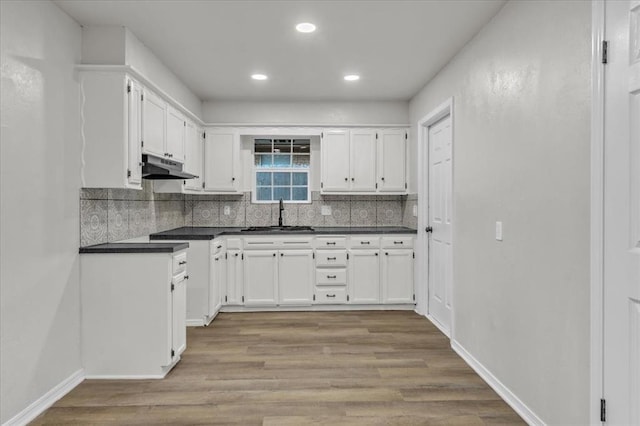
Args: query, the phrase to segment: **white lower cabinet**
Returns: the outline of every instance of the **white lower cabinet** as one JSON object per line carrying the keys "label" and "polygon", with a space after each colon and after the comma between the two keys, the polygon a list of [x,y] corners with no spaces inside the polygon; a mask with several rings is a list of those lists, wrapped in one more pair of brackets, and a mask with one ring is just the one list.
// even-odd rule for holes
{"label": "white lower cabinet", "polygon": [[222,292],[225,287],[226,289],[226,275],[227,265],[225,257],[226,253],[221,251],[212,257],[211,268],[211,279],[209,297],[209,312],[218,312],[222,304]]}
{"label": "white lower cabinet", "polygon": [[313,287],[313,250],[280,250],[278,258],[278,301],[279,305],[309,305],[312,303]]}
{"label": "white lower cabinet", "polygon": [[276,306],[278,301],[277,264],[277,250],[248,250],[243,253],[244,258],[243,263],[244,287],[244,302],[245,306]]}
{"label": "white lower cabinet", "polygon": [[368,249],[364,250],[349,250],[349,285],[350,303],[355,304],[377,304],[381,302],[380,277],[380,261],[379,250],[375,249]]}
{"label": "white lower cabinet", "polygon": [[382,293],[382,303],[391,304],[399,304],[414,303],[414,287],[413,283],[414,275],[414,252],[410,249],[381,249],[382,262],[381,269]]}
{"label": "white lower cabinet", "polygon": [[83,364],[86,377],[107,379],[130,378],[136,379],[149,378],[162,378],[180,360],[180,356],[186,348],[186,294],[187,278],[186,263],[186,250],[174,253],[88,253],[80,255],[81,275],[81,306],[82,316],[81,335]]}
{"label": "white lower cabinet", "polygon": [[226,253],[226,293],[223,298],[223,303],[226,305],[240,305],[244,304],[243,281],[243,266],[242,259],[243,255],[240,249],[228,249]]}

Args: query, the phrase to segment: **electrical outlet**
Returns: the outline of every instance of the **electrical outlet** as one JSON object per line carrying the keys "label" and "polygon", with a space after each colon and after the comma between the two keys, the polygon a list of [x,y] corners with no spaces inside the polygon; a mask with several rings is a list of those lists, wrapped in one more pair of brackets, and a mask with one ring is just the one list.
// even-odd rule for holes
{"label": "electrical outlet", "polygon": [[327,205],[323,205],[321,208],[321,214],[325,216],[331,215],[332,213],[332,211],[331,206]]}
{"label": "electrical outlet", "polygon": [[495,227],[495,239],[498,241],[502,241],[503,239],[503,230],[502,223],[501,221],[497,221]]}
{"label": "electrical outlet", "polygon": [[230,214],[230,206],[226,205],[225,205],[223,209],[223,213],[225,216],[229,216]]}
{"label": "electrical outlet", "polygon": [[416,217],[418,216],[418,206],[416,205],[414,205],[412,210],[412,214],[415,218]]}

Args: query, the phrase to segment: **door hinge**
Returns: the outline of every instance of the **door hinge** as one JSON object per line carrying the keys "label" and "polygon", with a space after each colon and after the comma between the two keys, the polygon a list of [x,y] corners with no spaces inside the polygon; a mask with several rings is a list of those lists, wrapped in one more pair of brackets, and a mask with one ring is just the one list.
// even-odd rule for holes
{"label": "door hinge", "polygon": [[203,137],[202,135],[203,139],[206,139],[206,132],[203,132]]}
{"label": "door hinge", "polygon": [[204,190],[205,186],[205,182],[202,183],[202,187]]}
{"label": "door hinge", "polygon": [[317,300],[316,299],[316,295],[314,293],[313,297],[313,301]]}
{"label": "door hinge", "polygon": [[141,101],[144,101],[144,94],[141,94]]}
{"label": "door hinge", "polygon": [[315,253],[312,253],[312,258],[315,259]]}
{"label": "door hinge", "polygon": [[228,296],[225,295],[225,302],[229,301],[228,300]]}
{"label": "door hinge", "polygon": [[242,252],[241,259],[242,260],[244,260],[244,255]]}
{"label": "door hinge", "polygon": [[603,40],[602,43],[602,64],[607,64],[608,62],[608,44],[609,42],[605,40]]}
{"label": "door hinge", "polygon": [[186,121],[182,122],[184,123],[184,127],[186,127]]}
{"label": "door hinge", "polygon": [[415,295],[414,293],[413,295],[413,301],[415,301],[416,300]]}
{"label": "door hinge", "polygon": [[323,133],[322,131],[321,133],[321,138],[323,139],[324,138]]}
{"label": "door hinge", "polygon": [[349,301],[350,299],[348,294],[346,300]]}
{"label": "door hinge", "polygon": [[244,304],[245,299],[243,295],[241,299]]}
{"label": "door hinge", "polygon": [[375,137],[377,141],[378,138],[378,133],[376,131]]}
{"label": "door hinge", "polygon": [[323,188],[323,182],[321,182],[321,188]]}
{"label": "door hinge", "polygon": [[606,401],[605,399],[601,399],[600,402],[600,421],[602,422],[606,422]]}
{"label": "door hinge", "polygon": [[346,256],[347,260],[349,259],[349,254],[348,252]]}
{"label": "door hinge", "polygon": [[131,91],[131,84],[128,84],[127,87],[127,93],[130,93]]}
{"label": "door hinge", "polygon": [[408,185],[405,181],[405,189],[409,188],[408,187]]}
{"label": "door hinge", "polygon": [[129,169],[127,169],[127,178],[130,178],[132,173],[131,174],[131,170]]}
{"label": "door hinge", "polygon": [[377,189],[378,188],[378,184],[376,181],[375,188]]}
{"label": "door hinge", "polygon": [[405,140],[409,139],[408,138],[408,134],[409,133],[405,132]]}
{"label": "door hinge", "polygon": [[175,352],[174,349],[171,349],[171,357],[173,358],[175,356]]}
{"label": "door hinge", "polygon": [[144,147],[144,142],[145,141],[141,140],[141,147]]}
{"label": "door hinge", "polygon": [[172,292],[174,291],[175,287],[176,286],[172,283],[171,282],[170,288]]}
{"label": "door hinge", "polygon": [[225,253],[225,259],[228,259],[228,255],[229,254]]}

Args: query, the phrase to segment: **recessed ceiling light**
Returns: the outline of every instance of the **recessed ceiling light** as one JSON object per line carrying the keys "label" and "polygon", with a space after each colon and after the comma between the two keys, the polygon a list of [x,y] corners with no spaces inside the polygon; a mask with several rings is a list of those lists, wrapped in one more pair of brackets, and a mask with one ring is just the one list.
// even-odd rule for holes
{"label": "recessed ceiling light", "polygon": [[344,76],[344,80],[349,81],[356,81],[360,79],[360,76],[356,74],[349,74]]}
{"label": "recessed ceiling light", "polygon": [[296,30],[303,33],[310,33],[315,31],[316,30],[316,26],[314,24],[310,23],[300,23],[296,25]]}
{"label": "recessed ceiling light", "polygon": [[267,75],[261,74],[255,74],[251,75],[251,78],[255,80],[266,80],[268,79]]}

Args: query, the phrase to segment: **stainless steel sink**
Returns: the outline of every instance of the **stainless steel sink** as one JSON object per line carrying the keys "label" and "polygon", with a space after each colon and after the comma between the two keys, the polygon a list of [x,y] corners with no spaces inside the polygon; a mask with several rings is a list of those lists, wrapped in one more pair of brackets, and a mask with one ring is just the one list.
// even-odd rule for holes
{"label": "stainless steel sink", "polygon": [[306,231],[313,231],[313,228],[309,226],[257,226],[245,228],[240,231],[245,232],[272,232],[276,233],[283,232]]}

